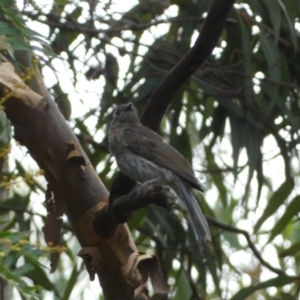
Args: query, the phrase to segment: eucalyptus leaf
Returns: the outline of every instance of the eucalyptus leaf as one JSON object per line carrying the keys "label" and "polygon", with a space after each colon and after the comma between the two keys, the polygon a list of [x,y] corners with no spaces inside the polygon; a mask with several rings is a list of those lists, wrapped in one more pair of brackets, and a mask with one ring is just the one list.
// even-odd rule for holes
{"label": "eucalyptus leaf", "polygon": [[300,211],[300,196],[296,196],[286,208],[284,213],[282,217],[277,221],[274,227],[271,231],[270,235],[269,240],[270,241],[275,238],[278,234],[282,232],[289,223],[293,217],[297,215]]}
{"label": "eucalyptus leaf", "polygon": [[280,206],[281,206],[290,194],[292,191],[294,187],[294,181],[291,179],[289,179],[284,182],[283,182],[281,186],[277,189],[269,200],[267,206],[264,210],[263,214],[262,215],[257,222],[254,227],[254,231],[256,232],[267,219],[276,212],[279,207]]}
{"label": "eucalyptus leaf", "polygon": [[273,278],[264,282],[262,282],[254,286],[247,287],[242,289],[231,298],[231,300],[238,300],[245,299],[256,291],[259,290],[264,289],[275,286],[276,287],[280,287],[294,282],[295,279],[291,277],[284,275],[282,275],[275,278]]}

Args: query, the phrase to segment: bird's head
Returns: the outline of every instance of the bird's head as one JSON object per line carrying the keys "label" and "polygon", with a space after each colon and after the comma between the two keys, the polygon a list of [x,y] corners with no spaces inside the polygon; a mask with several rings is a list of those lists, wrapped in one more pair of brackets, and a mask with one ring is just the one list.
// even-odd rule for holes
{"label": "bird's head", "polygon": [[136,109],[132,103],[130,101],[130,103],[118,106],[115,111],[114,116],[112,121],[111,126],[113,126],[117,124],[130,124],[137,123],[140,121],[139,120]]}

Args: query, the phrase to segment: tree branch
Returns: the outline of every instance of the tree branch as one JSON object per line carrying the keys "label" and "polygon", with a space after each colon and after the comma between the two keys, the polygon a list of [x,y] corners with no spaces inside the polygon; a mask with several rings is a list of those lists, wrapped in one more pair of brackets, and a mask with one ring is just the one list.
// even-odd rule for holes
{"label": "tree branch", "polygon": [[[26,12],[25,15],[31,19],[47,25],[54,28],[58,28],[63,30],[74,31],[80,31],[81,33],[97,35],[100,34],[107,34],[109,35],[114,34],[118,34],[123,31],[141,31],[151,27],[156,26],[161,24],[178,23],[188,22],[203,23],[204,19],[203,17],[178,17],[170,18],[162,20],[157,20],[145,23],[132,23],[124,25],[121,24],[116,26],[112,26],[107,29],[98,29],[92,26],[87,26],[90,24],[80,24],[74,20],[67,20],[63,23],[55,18],[54,14],[42,14],[48,18],[46,20],[40,19],[41,13],[36,14],[31,12]],[[106,19],[101,20],[102,23],[107,23]]]}
{"label": "tree branch", "polygon": [[[96,214],[94,218],[93,225],[95,231],[101,236],[110,236],[115,230],[118,225],[126,222],[133,211],[149,206],[150,204],[154,204],[162,207],[170,211],[173,209],[173,205],[172,196],[168,188],[160,185],[152,184],[148,184],[139,188],[127,194],[115,199],[111,203],[111,205],[108,205],[103,209]],[[114,226],[110,225],[114,223]]]}
{"label": "tree branch", "polygon": [[263,266],[264,266],[275,273],[279,275],[286,275],[284,271],[280,270],[282,269],[275,268],[266,261],[265,261],[261,255],[259,250],[257,249],[255,245],[251,240],[251,238],[248,232],[244,230],[240,229],[237,228],[219,221],[215,219],[208,216],[206,216],[206,218],[209,224],[224,230],[227,231],[235,233],[244,235],[248,243],[249,247],[252,251],[255,256]]}
{"label": "tree branch", "polygon": [[232,7],[234,0],[213,0],[211,7],[205,20],[201,31],[194,45],[182,59],[174,67],[155,90],[148,101],[141,118],[141,122],[145,125],[156,131],[158,130],[162,118],[173,97],[180,88],[202,64],[212,52],[216,45],[223,28],[228,13]]}

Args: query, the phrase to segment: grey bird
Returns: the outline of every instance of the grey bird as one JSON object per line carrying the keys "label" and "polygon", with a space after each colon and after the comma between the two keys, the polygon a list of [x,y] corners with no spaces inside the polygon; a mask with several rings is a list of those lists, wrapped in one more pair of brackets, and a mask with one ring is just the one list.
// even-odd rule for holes
{"label": "grey bird", "polygon": [[141,183],[157,181],[159,184],[169,186],[185,204],[192,221],[192,225],[198,239],[201,248],[206,242],[211,241],[211,234],[206,219],[201,210],[192,192],[192,188],[196,189],[203,192],[204,190],[199,181],[197,180],[191,167],[185,158],[171,146],[164,142],[162,137],[147,127],[142,125],[139,120],[136,110],[132,103],[118,106],[115,112],[109,131],[109,145],[111,154],[115,157],[118,166],[122,173],[134,180]]}

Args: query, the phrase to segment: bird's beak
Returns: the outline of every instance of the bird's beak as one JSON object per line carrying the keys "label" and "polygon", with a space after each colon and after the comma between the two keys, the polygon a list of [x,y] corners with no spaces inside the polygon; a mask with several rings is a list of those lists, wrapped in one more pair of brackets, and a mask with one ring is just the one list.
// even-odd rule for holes
{"label": "bird's beak", "polygon": [[127,104],[125,108],[125,111],[130,111],[131,110],[133,105],[132,104],[131,102]]}

